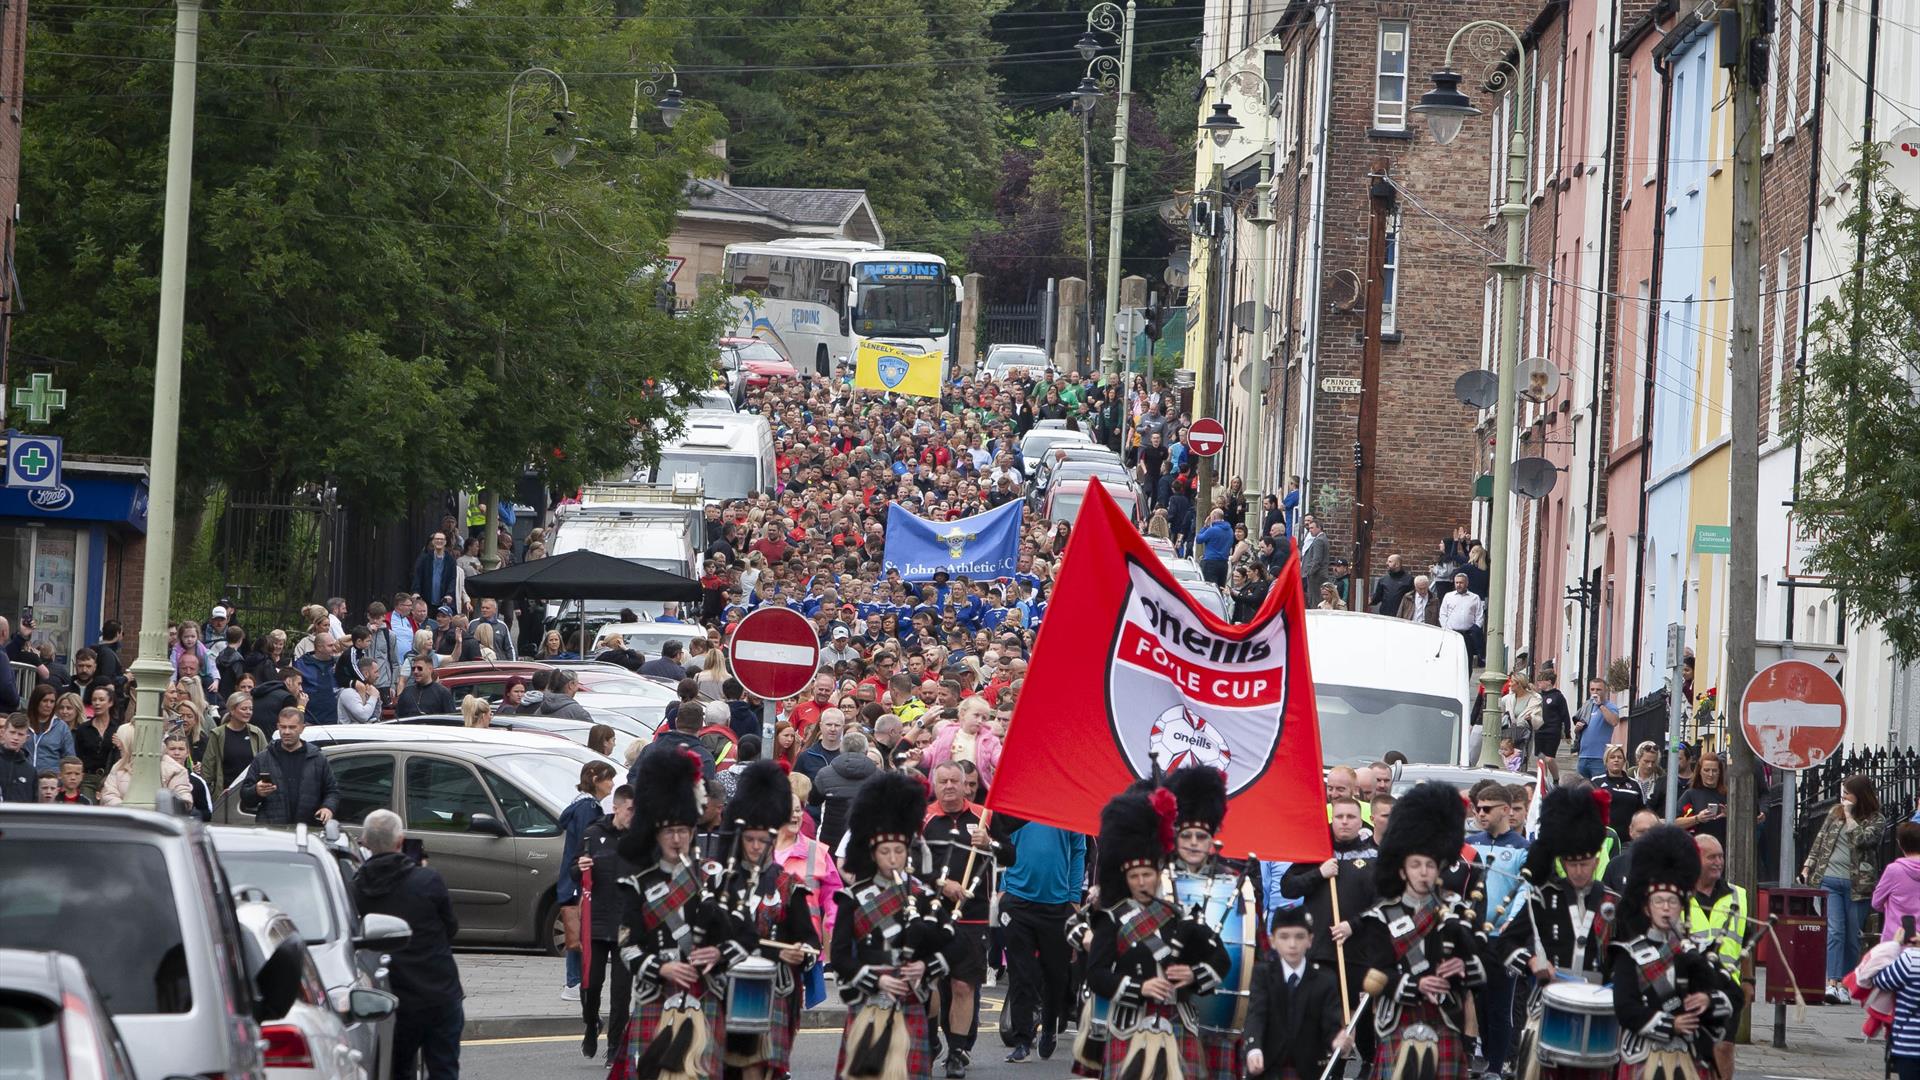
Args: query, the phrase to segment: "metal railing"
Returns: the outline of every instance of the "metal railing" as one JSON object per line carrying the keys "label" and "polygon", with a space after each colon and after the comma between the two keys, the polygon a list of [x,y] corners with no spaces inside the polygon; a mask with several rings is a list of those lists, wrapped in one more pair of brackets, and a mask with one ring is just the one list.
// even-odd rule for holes
{"label": "metal railing", "polygon": [[1920,754],[1911,748],[1863,747],[1829,758],[1821,764],[1804,770],[1799,774],[1796,805],[1797,820],[1804,824],[1813,815],[1839,797],[1841,784],[1849,776],[1862,773],[1873,780],[1885,817],[1904,817],[1913,811],[1920,800]]}

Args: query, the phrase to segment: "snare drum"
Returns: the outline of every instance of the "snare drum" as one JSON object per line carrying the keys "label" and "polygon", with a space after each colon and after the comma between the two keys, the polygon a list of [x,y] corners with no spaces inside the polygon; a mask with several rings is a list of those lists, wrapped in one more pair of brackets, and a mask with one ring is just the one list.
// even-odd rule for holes
{"label": "snare drum", "polygon": [[1111,1007],[1110,1000],[1089,992],[1083,995],[1073,1048],[1074,1059],[1093,1076],[1099,1076],[1104,1067],[1105,1049],[1109,1036],[1107,1025]]}
{"label": "snare drum", "polygon": [[770,1029],[774,1004],[774,983],[777,967],[774,961],[761,957],[748,957],[729,969],[726,1003],[726,1029],[729,1034],[757,1035],[767,1033]]}
{"label": "snare drum", "polygon": [[1186,912],[1196,905],[1201,905],[1208,923],[1216,928],[1228,954],[1229,964],[1218,990],[1194,998],[1195,1014],[1202,1028],[1238,1034],[1243,1028],[1250,992],[1250,981],[1256,957],[1255,927],[1250,895],[1237,895],[1232,889],[1237,877],[1224,875],[1202,877],[1175,872],[1173,880],[1175,896],[1181,909]]}
{"label": "snare drum", "polygon": [[1613,1008],[1612,994],[1609,988],[1585,983],[1553,982],[1543,987],[1540,999],[1541,1012],[1537,1038],[1537,1053],[1541,1064],[1579,1068],[1610,1068],[1619,1058],[1619,1027]]}

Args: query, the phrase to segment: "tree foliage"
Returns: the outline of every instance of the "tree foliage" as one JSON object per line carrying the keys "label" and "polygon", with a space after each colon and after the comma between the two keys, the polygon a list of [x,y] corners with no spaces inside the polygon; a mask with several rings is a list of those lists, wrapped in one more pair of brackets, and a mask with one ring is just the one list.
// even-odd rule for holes
{"label": "tree foliage", "polygon": [[[390,510],[414,493],[510,484],[531,463],[563,486],[625,467],[673,409],[663,386],[704,386],[718,320],[710,308],[678,320],[655,309],[654,281],[686,175],[707,166],[717,119],[697,116],[666,132],[649,110],[630,131],[634,68],[660,56],[654,34],[576,0],[488,4],[486,17],[357,8],[316,16],[292,0],[210,3],[202,21],[181,421],[182,483],[277,489],[328,482],[354,505]],[[31,27],[19,261],[32,307],[15,325],[15,364],[49,365],[74,392],[63,420],[75,450],[144,455],[149,425],[172,48],[171,9],[68,8]],[[532,63],[564,73],[576,117],[558,131],[559,87],[546,76],[514,77]],[[550,154],[571,137],[578,154],[563,170]],[[509,88],[514,85],[510,185],[506,152]]]}
{"label": "tree foliage", "polygon": [[1914,418],[1920,410],[1920,214],[1884,176],[1885,164],[1869,145],[1853,178],[1860,197],[1846,220],[1846,231],[1875,255],[1841,285],[1836,296],[1822,302],[1809,328],[1807,368],[1796,395],[1789,399],[1791,437],[1800,440],[1807,456],[1793,512],[1813,543],[1804,570],[1822,575],[1842,589],[1851,618],[1880,624],[1896,655],[1905,663],[1920,655],[1920,443]]}

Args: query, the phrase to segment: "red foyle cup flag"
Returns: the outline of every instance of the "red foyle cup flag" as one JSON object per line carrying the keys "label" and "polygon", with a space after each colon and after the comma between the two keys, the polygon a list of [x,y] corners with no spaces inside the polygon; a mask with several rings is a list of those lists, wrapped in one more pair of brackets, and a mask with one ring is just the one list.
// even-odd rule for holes
{"label": "red foyle cup flag", "polygon": [[989,795],[990,808],[1070,830],[1097,834],[1100,810],[1110,797],[1139,779],[1190,764],[1212,766],[1226,773],[1230,809],[1222,835],[1223,855],[1300,862],[1330,858],[1317,713],[1307,655],[1303,594],[1295,555],[1250,623],[1233,625],[1197,606],[1164,569],[1127,517],[1100,485],[1092,485],[1074,527]]}

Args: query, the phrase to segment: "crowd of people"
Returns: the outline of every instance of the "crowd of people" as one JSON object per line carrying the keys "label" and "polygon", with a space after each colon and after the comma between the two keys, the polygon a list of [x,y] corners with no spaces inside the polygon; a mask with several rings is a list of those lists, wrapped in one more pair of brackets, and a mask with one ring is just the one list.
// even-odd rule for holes
{"label": "crowd of people", "polygon": [[[906,580],[885,565],[886,517],[898,509],[946,522],[1026,498],[1031,470],[1019,439],[1042,420],[1065,420],[1105,439],[1112,412],[1108,386],[1071,375],[1055,380],[958,380],[939,402],[859,392],[820,380],[776,380],[750,398],[774,430],[774,489],[707,507],[698,604],[667,606],[656,618],[688,623],[689,643],[647,658],[615,636],[586,641],[545,625],[540,604],[509,611],[466,591],[479,566],[477,538],[450,517],[431,535],[403,588],[352,615],[342,597],[304,610],[304,633],[246,631],[226,603],[170,630],[162,784],[205,815],[230,787],[261,824],[326,823],[340,807],[337,785],[307,726],[458,712],[473,727],[517,710],[590,719],[565,668],[512,682],[499,702],[457,698],[435,675],[448,663],[492,659],[606,660],[675,685],[665,728],[631,744],[624,777],[600,761],[582,767],[577,798],[562,816],[567,872],[558,888],[570,945],[563,995],[581,1004],[584,1054],[605,1053],[612,1080],[693,1074],[775,1080],[789,1074],[800,1014],[834,988],[848,1009],[838,1075],[964,1078],[979,1051],[982,990],[1004,981],[999,1035],[1010,1063],[1053,1059],[1071,1029],[1070,1064],[1082,1075],[1208,1079],[1318,1074],[1334,1055],[1351,1055],[1372,1075],[1457,1077],[1554,1059],[1528,1040],[1564,977],[1605,985],[1622,1034],[1605,1068],[1641,1075],[1732,1074],[1726,1023],[1749,992],[1730,971],[1755,930],[1747,896],[1724,879],[1726,772],[1718,756],[1685,754],[1669,825],[1661,756],[1650,743],[1627,750],[1622,714],[1599,679],[1572,705],[1550,669],[1513,672],[1499,702],[1504,755],[1515,773],[1571,742],[1579,765],[1539,801],[1526,783],[1428,784],[1394,796],[1392,759],[1327,774],[1329,860],[1245,866],[1217,854],[1228,803],[1219,772],[1186,768],[1115,795],[1094,836],[992,813],[984,807],[1072,527],[1028,515],[1008,578]],[[1145,496],[1142,529],[1191,554],[1245,620],[1296,549],[1308,599],[1459,631],[1473,656],[1484,650],[1486,550],[1460,528],[1422,574],[1392,555],[1378,579],[1358,584],[1291,482],[1248,527],[1248,494],[1230,477],[1201,509],[1177,396],[1144,379],[1124,396],[1123,457]],[[114,623],[65,670],[0,619],[0,638],[41,677],[0,729],[0,799],[116,804],[128,794],[133,692]],[[1865,777],[1854,777],[1808,854],[1800,877],[1829,893],[1828,997],[1847,998],[1870,903],[1898,947],[1900,919],[1920,914],[1920,823],[1898,826],[1899,861],[1882,867],[1888,816]],[[812,621],[823,649],[820,673],[762,739],[760,707],[726,669],[727,631],[762,605],[794,607]],[[457,969],[424,976],[417,1046],[430,1078],[457,1070]],[[1873,967],[1896,1038],[1920,1068],[1920,961],[1898,953]],[[398,822],[379,820],[384,903],[441,916],[445,886],[405,874]],[[543,558],[548,537],[540,530],[500,540],[507,560]],[[1533,888],[1495,887],[1515,864],[1500,850],[1520,848]],[[730,1016],[728,989],[738,979],[765,993]],[[736,736],[719,758],[700,733],[718,724]],[[615,732],[595,728],[592,745],[610,750]]]}

